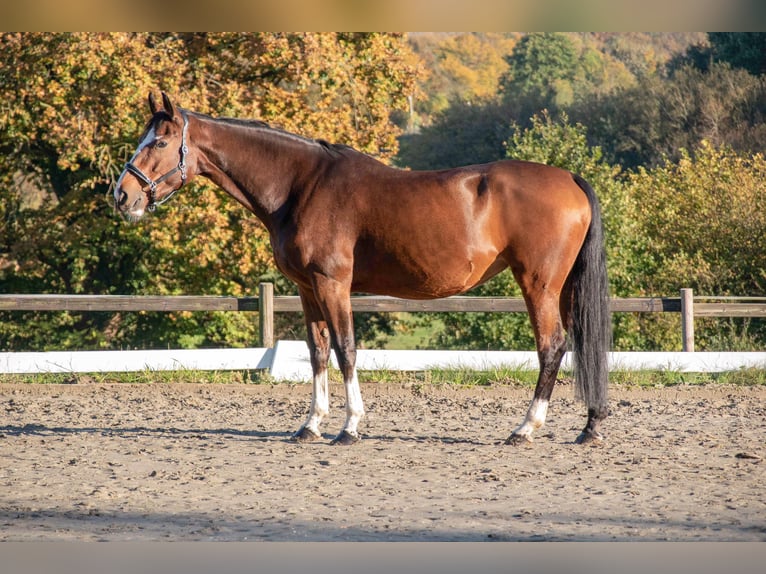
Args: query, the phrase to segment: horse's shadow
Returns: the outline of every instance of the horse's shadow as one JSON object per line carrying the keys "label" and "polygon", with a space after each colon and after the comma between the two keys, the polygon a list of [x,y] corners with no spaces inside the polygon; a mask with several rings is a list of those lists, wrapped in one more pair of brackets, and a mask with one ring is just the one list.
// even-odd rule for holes
{"label": "horse's shadow", "polygon": [[[0,437],[11,437],[34,436],[46,437],[87,435],[111,437],[132,438],[140,436],[152,436],[158,438],[178,437],[191,439],[228,438],[239,440],[253,439],[264,442],[271,441],[298,444],[328,444],[334,439],[334,435],[325,432],[319,440],[307,443],[298,443],[293,439],[294,431],[266,431],[225,428],[190,428],[137,426],[119,427],[102,427],[92,426],[86,427],[52,426],[41,424],[28,423],[23,425],[10,425],[0,426]],[[366,441],[382,443],[405,442],[426,444],[431,443],[444,444],[484,446],[498,443],[490,437],[485,441],[468,438],[432,435],[378,434],[370,435],[362,434],[362,441]]]}
{"label": "horse's shadow", "polygon": [[281,439],[288,440],[293,434],[288,432],[280,432],[234,429],[230,428],[205,429],[201,428],[153,427],[138,426],[124,427],[78,427],[52,426],[31,423],[23,425],[10,425],[0,426],[0,436],[50,436],[83,435],[117,436],[127,438],[139,436],[148,436],[165,437],[172,436],[201,439],[211,437],[228,437],[244,439],[249,438],[263,440]]}

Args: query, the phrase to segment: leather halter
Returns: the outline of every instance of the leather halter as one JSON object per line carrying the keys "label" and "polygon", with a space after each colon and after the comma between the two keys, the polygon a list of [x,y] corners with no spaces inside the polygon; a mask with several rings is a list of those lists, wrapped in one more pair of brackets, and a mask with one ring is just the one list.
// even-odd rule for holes
{"label": "leather halter", "polygon": [[[147,206],[147,210],[152,211],[169,200],[173,195],[183,187],[187,179],[186,172],[186,165],[185,160],[189,150],[187,146],[188,120],[188,116],[184,110],[179,110],[183,118],[182,139],[180,150],[179,149],[180,157],[179,164],[174,168],[155,180],[150,178],[131,162],[126,163],[124,169],[133,175],[144,184],[144,190],[148,187],[147,193],[149,201]],[[174,189],[159,202],[155,200],[156,189],[158,185],[177,173],[178,171],[181,175],[181,183],[178,188]]]}

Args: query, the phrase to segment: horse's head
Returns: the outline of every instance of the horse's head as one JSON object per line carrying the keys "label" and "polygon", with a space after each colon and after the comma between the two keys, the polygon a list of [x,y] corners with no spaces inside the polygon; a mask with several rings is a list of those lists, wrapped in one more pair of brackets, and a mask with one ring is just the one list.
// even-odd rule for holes
{"label": "horse's head", "polygon": [[126,165],[116,184],[114,192],[116,210],[132,219],[136,220],[143,216],[146,210],[153,211],[156,206],[165,202],[188,181],[190,176],[187,172],[188,146],[188,117],[185,111],[174,106],[167,95],[162,93],[163,107],[159,107],[152,94],[148,95],[152,116],[133,156]]}

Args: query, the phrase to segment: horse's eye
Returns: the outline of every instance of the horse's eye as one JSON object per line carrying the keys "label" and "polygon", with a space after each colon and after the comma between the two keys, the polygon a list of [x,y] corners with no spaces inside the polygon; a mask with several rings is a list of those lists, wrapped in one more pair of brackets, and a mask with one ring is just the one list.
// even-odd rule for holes
{"label": "horse's eye", "polygon": [[165,148],[168,144],[168,142],[164,140],[160,140],[155,144],[157,148]]}

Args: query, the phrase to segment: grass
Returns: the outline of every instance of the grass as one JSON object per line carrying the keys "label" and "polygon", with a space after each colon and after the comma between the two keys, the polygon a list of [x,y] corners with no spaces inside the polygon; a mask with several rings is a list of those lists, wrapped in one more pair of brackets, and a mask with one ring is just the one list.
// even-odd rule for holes
{"label": "grass", "polygon": [[[537,372],[528,370],[505,368],[497,368],[492,370],[482,371],[467,369],[433,369],[426,371],[363,371],[359,373],[360,381],[365,382],[392,383],[409,383],[443,385],[472,386],[488,386],[494,384],[503,384],[527,386],[531,386],[535,384],[537,377]],[[341,381],[340,374],[333,373],[334,377]]]}
{"label": "grass", "polygon": [[742,386],[753,386],[766,385],[766,370],[754,368],[744,368],[738,370],[713,373],[683,372],[668,370],[646,371],[614,371],[610,373],[610,382],[617,385],[647,387],[668,387],[682,384],[687,385],[722,384]]}
{"label": "grass", "polygon": [[[0,375],[0,383],[65,384],[105,384],[109,383],[142,384],[156,383],[247,384],[273,384],[277,382],[266,371],[205,371],[185,370],[181,371],[146,371],[122,373],[88,373],[22,374]],[[469,369],[437,369],[413,372],[389,371],[360,371],[359,376],[361,382],[399,384],[471,386],[510,385],[533,387],[537,378],[537,371],[499,368],[486,371],[477,371]],[[723,384],[742,386],[766,386],[766,369],[747,368],[719,373],[691,373],[668,370],[646,371],[614,371],[610,373],[610,385],[651,388],[684,385]],[[343,382],[338,370],[331,368],[330,381],[337,383]],[[562,371],[559,376],[564,381],[571,380],[571,373]]]}
{"label": "grass", "polygon": [[394,334],[386,337],[384,343],[384,348],[393,349],[426,349],[433,348],[433,333],[437,332],[443,328],[443,324],[438,313],[430,315],[428,324],[424,323],[419,317],[410,313],[397,313],[398,323]]}
{"label": "grass", "polygon": [[52,373],[30,374],[10,374],[0,375],[0,383],[71,384],[112,384],[121,383],[126,384],[173,383],[182,382],[186,383],[227,384],[262,383],[270,382],[268,373],[257,371],[200,371],[196,370],[160,371],[145,370],[132,372],[90,373]]}

